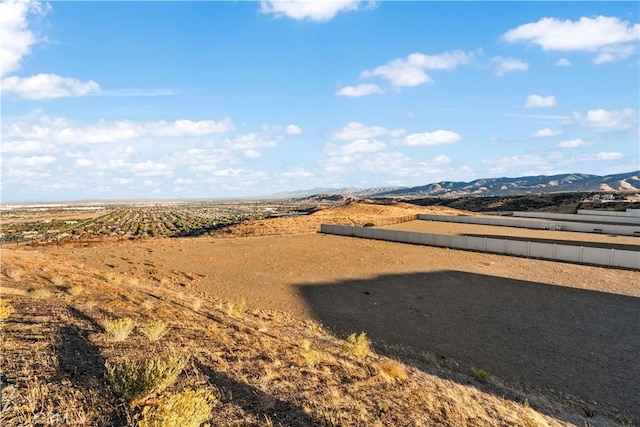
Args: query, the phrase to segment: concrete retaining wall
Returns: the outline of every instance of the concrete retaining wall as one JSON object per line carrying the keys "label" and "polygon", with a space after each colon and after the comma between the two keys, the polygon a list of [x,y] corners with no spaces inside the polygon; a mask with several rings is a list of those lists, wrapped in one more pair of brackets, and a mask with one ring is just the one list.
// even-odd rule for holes
{"label": "concrete retaining wall", "polygon": [[594,233],[618,235],[640,236],[640,226],[636,226],[612,224],[602,224],[578,222],[558,221],[543,221],[523,218],[503,217],[458,216],[447,215],[418,214],[419,220],[431,220],[435,221],[479,224],[501,226],[536,229],[559,230],[565,231]]}
{"label": "concrete retaining wall", "polygon": [[585,264],[591,264],[636,269],[640,269],[640,252],[634,251],[543,243],[518,241],[505,239],[412,232],[362,227],[344,226],[321,224],[321,233],[389,241],[485,252],[506,254],[518,256],[531,257]]}
{"label": "concrete retaining wall", "polygon": [[640,219],[640,210],[628,209],[625,211],[614,211],[594,210],[590,210],[582,209],[577,211],[577,215],[599,215],[603,216],[624,217],[629,217],[636,218]]}
{"label": "concrete retaining wall", "polygon": [[513,212],[513,216],[516,217],[537,218],[564,221],[585,221],[597,223],[631,224],[636,225],[640,225],[640,217],[627,217],[619,216],[597,215],[573,214],[567,214],[544,212]]}

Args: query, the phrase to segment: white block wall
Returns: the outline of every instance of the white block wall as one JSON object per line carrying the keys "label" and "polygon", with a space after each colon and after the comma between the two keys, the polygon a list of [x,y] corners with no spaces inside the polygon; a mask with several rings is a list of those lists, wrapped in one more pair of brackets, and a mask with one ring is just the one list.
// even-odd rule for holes
{"label": "white block wall", "polygon": [[635,251],[554,244],[534,242],[527,242],[505,239],[436,234],[400,231],[362,227],[344,226],[321,224],[321,233],[407,243],[426,245],[513,255],[563,261],[584,264],[591,264],[636,269],[640,270],[640,251]]}

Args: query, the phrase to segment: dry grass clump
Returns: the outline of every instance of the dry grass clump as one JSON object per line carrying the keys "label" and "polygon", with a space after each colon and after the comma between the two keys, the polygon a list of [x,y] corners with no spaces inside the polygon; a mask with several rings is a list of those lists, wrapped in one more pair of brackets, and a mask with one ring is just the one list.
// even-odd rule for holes
{"label": "dry grass clump", "polygon": [[29,290],[29,295],[35,298],[39,299],[43,299],[51,297],[52,293],[48,290],[43,288],[36,288],[38,289],[33,289]]}
{"label": "dry grass clump", "polygon": [[128,317],[114,320],[106,323],[105,326],[106,333],[115,341],[125,341],[134,329],[135,325],[135,321]]}
{"label": "dry grass clump", "polygon": [[0,299],[0,322],[4,321],[15,311],[14,307],[10,305],[8,300],[1,298]]}
{"label": "dry grass clump", "polygon": [[25,384],[26,388],[18,388],[14,385],[4,385],[2,391],[2,400],[3,406],[0,415],[0,424],[4,427],[45,426],[59,426],[66,425],[70,426],[109,425],[108,411],[113,409],[108,406],[95,390],[77,390],[71,382],[65,379],[58,383],[44,383],[36,380],[32,380]]}
{"label": "dry grass clump", "polygon": [[480,369],[478,369],[473,372],[473,376],[476,380],[481,381],[485,381],[488,379],[489,375],[487,371]]}
{"label": "dry grass clump", "polygon": [[164,337],[168,331],[166,322],[161,321],[153,321],[137,328],[141,333],[151,341],[157,341]]}
{"label": "dry grass clump", "polygon": [[405,381],[408,377],[405,365],[397,361],[393,360],[385,360],[378,363],[377,365],[383,377],[387,378],[391,380],[396,379],[401,381]]}
{"label": "dry grass clump", "polygon": [[352,333],[346,340],[343,344],[343,351],[348,355],[354,357],[358,359],[362,359],[371,354],[370,342],[366,336],[366,332],[361,332],[360,334]]}
{"label": "dry grass clump", "polygon": [[228,315],[238,315],[244,313],[246,309],[246,300],[245,298],[241,298],[233,301],[229,301],[226,305],[226,311]]}
{"label": "dry grass clump", "polygon": [[133,404],[163,390],[173,383],[181,373],[187,362],[187,358],[179,355],[172,355],[164,356],[156,355],[151,357],[142,359],[125,359],[119,362],[105,362],[106,375],[114,393],[122,396]]}
{"label": "dry grass clump", "polygon": [[138,422],[138,427],[198,427],[211,417],[211,413],[217,401],[216,397],[207,390],[202,388],[196,389],[187,388],[180,393],[162,397],[153,403],[144,407]]}
{"label": "dry grass clump", "polygon": [[202,300],[198,298],[196,298],[192,301],[192,305],[191,307],[193,311],[199,311],[202,305]]}
{"label": "dry grass clump", "polygon": [[306,364],[309,368],[314,369],[321,358],[321,356],[319,352],[315,350],[311,349],[311,342],[307,339],[303,339],[300,344],[302,351],[302,355],[304,360]]}

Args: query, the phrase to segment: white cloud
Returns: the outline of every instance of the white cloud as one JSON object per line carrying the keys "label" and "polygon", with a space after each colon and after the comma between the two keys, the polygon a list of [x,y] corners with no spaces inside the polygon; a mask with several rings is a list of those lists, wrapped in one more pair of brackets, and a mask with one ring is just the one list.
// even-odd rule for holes
{"label": "white cloud", "polygon": [[561,67],[568,67],[572,66],[572,64],[568,59],[564,58],[560,58],[555,64],[556,66]]}
{"label": "white cloud", "polygon": [[557,136],[562,134],[562,131],[558,130],[554,130],[549,128],[544,128],[535,132],[530,136],[533,137],[537,138],[542,137],[550,137]]}
{"label": "white cloud", "polygon": [[336,95],[351,97],[361,97],[373,94],[380,94],[384,93],[382,89],[377,85],[375,84],[362,84],[355,86],[346,86],[337,91]]}
{"label": "white cloud", "polygon": [[3,40],[0,44],[0,77],[18,70],[24,57],[30,53],[31,46],[36,42],[36,38],[29,28],[28,17],[31,15],[41,15],[47,12],[49,6],[38,2],[34,2],[6,0],[0,3],[0,40]]}
{"label": "white cloud", "polygon": [[225,140],[225,144],[232,149],[246,150],[256,148],[275,147],[282,139],[282,137],[278,137],[275,139],[267,139],[255,133],[249,133]]}
{"label": "white cloud", "polygon": [[247,150],[245,151],[244,152],[244,156],[249,159],[257,159],[262,157],[262,154],[259,152],[255,150]]}
{"label": "white cloud", "polygon": [[91,167],[95,164],[94,163],[92,160],[83,158],[80,158],[76,160],[75,166],[78,167]]}
{"label": "white cloud", "polygon": [[65,119],[55,120],[45,118],[39,123],[30,125],[22,122],[14,123],[2,132],[7,136],[18,139],[79,144],[91,144],[110,143],[152,137],[164,138],[173,137],[188,137],[208,135],[232,131],[236,128],[230,118],[225,118],[220,121],[209,120],[197,121],[188,120],[140,122],[128,121],[120,121],[110,122],[101,120],[91,125],[73,127],[72,123]]}
{"label": "white cloud", "polygon": [[7,160],[8,164],[14,167],[38,167],[50,164],[56,162],[56,157],[48,155],[38,156],[25,157],[19,156],[10,158]]}
{"label": "white cloud", "polygon": [[15,141],[3,142],[0,145],[0,152],[5,153],[23,154],[28,153],[38,152],[43,150],[43,145],[40,141],[26,140],[21,141]]}
{"label": "white cloud", "polygon": [[2,94],[14,94],[22,98],[36,100],[75,96],[83,96],[88,94],[101,92],[98,84],[94,81],[83,82],[73,78],[67,78],[59,76],[55,74],[39,74],[34,76],[25,78],[14,76],[7,77],[2,80]]}
{"label": "white cloud", "polygon": [[529,69],[529,64],[521,60],[514,58],[504,58],[500,56],[495,57],[491,58],[491,62],[495,67],[494,71],[497,76],[501,76],[507,73],[517,71],[525,71]]}
{"label": "white cloud", "polygon": [[325,152],[331,156],[349,156],[360,153],[368,153],[382,150],[387,147],[385,143],[376,140],[360,139],[342,146],[337,146],[333,144],[327,144],[325,147]]}
{"label": "white cloud", "polygon": [[[364,2],[359,0],[333,0],[329,1],[307,0],[262,0],[260,3],[260,12],[267,14],[272,14],[278,17],[284,16],[298,20],[308,20],[318,22],[328,21],[332,19],[339,13],[357,10],[362,7]],[[366,3],[366,7],[375,7],[375,2],[370,1]]]}
{"label": "white cloud", "polygon": [[542,96],[534,94],[529,96],[528,96],[525,102],[524,108],[534,108],[538,107],[541,108],[548,107],[552,107],[556,105],[556,100],[554,95],[546,96]]}
{"label": "white cloud", "polygon": [[[635,47],[631,45],[640,39],[640,24],[633,25],[616,17],[597,16],[593,18],[583,17],[576,21],[567,20],[563,21],[555,18],[543,18],[536,22],[522,25],[506,32],[503,36],[504,40],[511,43],[520,42],[538,44],[543,50],[554,51],[580,51],[601,52],[594,62],[601,63],[626,58],[635,52]],[[628,51],[633,47],[633,52]]]}
{"label": "white cloud", "polygon": [[291,124],[287,126],[285,132],[290,135],[297,135],[302,134],[302,129],[299,127],[293,124]]}
{"label": "white cloud", "polygon": [[403,139],[404,144],[410,146],[430,146],[455,143],[462,139],[460,135],[454,132],[446,130],[437,130],[433,132],[416,133],[408,135]]}
{"label": "white cloud", "polygon": [[629,129],[633,127],[638,121],[637,113],[632,108],[626,108],[621,110],[613,110],[609,111],[604,109],[590,110],[584,115],[577,112],[573,112],[573,120],[577,123],[599,132],[618,131]]}
{"label": "white cloud", "polygon": [[427,55],[420,53],[413,53],[408,55],[406,59],[400,58],[395,59],[387,63],[372,70],[366,70],[361,73],[361,78],[380,77],[386,79],[394,86],[399,87],[411,87],[426,83],[431,83],[432,80],[425,70],[452,70],[461,65],[466,65],[472,61],[474,55],[457,50],[458,51],[446,52],[435,55]]}
{"label": "white cloud", "polygon": [[146,160],[146,161],[129,164],[127,168],[130,172],[137,176],[167,176],[171,175],[173,169],[171,165],[165,163],[155,162],[150,160]]}
{"label": "white cloud", "polygon": [[578,139],[566,140],[559,143],[558,142],[558,147],[565,148],[574,148],[579,147],[585,145],[585,141],[579,138]]}
{"label": "white cloud", "polygon": [[384,135],[395,136],[401,136],[406,132],[402,129],[394,130],[389,130],[383,127],[377,126],[368,126],[359,122],[354,121],[349,123],[345,127],[332,132],[332,138],[343,140],[352,140],[376,138]]}
{"label": "white cloud", "polygon": [[617,160],[623,158],[623,154],[619,152],[601,152],[594,154],[586,156],[585,155],[585,160],[598,160],[602,161]]}
{"label": "white cloud", "polygon": [[631,56],[637,52],[637,47],[633,45],[616,45],[612,46],[607,46],[602,48],[600,52],[593,61],[596,64],[602,64],[612,62],[619,60],[625,59]]}
{"label": "white cloud", "polygon": [[442,165],[446,165],[452,163],[452,159],[449,157],[445,155],[439,155],[441,156],[437,156],[433,161],[434,164]]}

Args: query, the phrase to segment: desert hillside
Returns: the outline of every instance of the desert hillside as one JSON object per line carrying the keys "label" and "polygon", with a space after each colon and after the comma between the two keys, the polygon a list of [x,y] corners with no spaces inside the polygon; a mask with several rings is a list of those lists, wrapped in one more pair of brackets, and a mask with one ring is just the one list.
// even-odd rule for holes
{"label": "desert hillside", "polygon": [[[43,246],[11,246],[0,249],[2,264],[0,296],[2,409],[0,423],[4,426],[45,425],[185,426],[205,423],[218,426],[605,426],[633,425],[633,413],[621,405],[629,399],[625,390],[598,391],[603,377],[628,386],[599,354],[588,359],[604,368],[597,372],[576,363],[596,342],[591,339],[601,328],[582,322],[583,335],[576,338],[557,304],[572,303],[572,316],[614,306],[625,316],[637,295],[637,272],[346,238],[310,233],[321,223],[388,225],[422,212],[456,213],[461,211],[401,204],[381,205],[354,203],[306,215],[245,222],[213,236],[71,243]],[[612,404],[571,395],[583,388],[593,396],[610,395]],[[550,341],[547,332],[558,326],[562,336]],[[519,364],[513,364],[505,351],[518,351]],[[544,331],[536,336],[530,326],[542,322]],[[511,305],[518,313],[504,312],[496,308]],[[568,389],[552,391],[549,384],[567,385]],[[587,369],[584,380],[573,374]],[[586,342],[573,345],[573,337]],[[529,347],[532,354],[519,353]]]}

